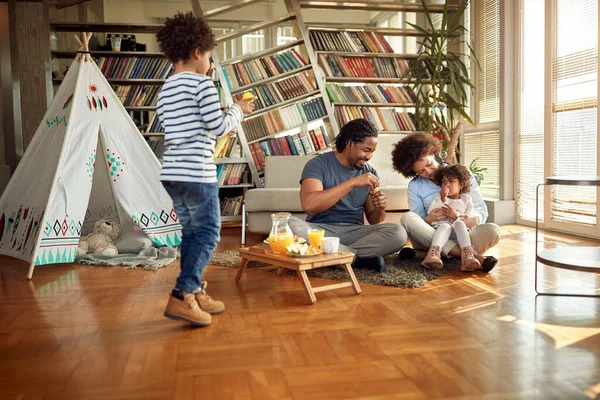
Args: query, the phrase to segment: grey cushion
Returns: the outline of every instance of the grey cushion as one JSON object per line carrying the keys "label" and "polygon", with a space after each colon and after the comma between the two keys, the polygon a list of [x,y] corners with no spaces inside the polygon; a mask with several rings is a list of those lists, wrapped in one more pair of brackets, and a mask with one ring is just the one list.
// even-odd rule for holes
{"label": "grey cushion", "polygon": [[260,211],[271,211],[304,212],[301,205],[300,198],[300,188],[284,188],[280,189],[276,188],[257,188],[246,191],[245,199],[246,211],[250,213]]}

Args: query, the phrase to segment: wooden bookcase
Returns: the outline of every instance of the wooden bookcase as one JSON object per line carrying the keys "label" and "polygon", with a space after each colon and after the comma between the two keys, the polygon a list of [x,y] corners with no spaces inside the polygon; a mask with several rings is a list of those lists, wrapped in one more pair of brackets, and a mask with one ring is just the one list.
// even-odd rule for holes
{"label": "wooden bookcase", "polygon": [[338,130],[333,118],[332,108],[327,99],[326,92],[312,58],[314,52],[306,36],[303,22],[296,3],[286,1],[287,13],[271,20],[258,23],[230,33],[217,37],[217,43],[223,43],[266,28],[291,23],[295,34],[296,40],[264,50],[220,61],[214,52],[213,55],[218,79],[223,82],[222,88],[227,104],[231,104],[235,98],[239,98],[246,92],[253,92],[257,108],[237,128],[239,138],[257,187],[264,186],[262,166],[267,155],[279,155],[313,154],[331,150],[330,144],[334,135]]}
{"label": "wooden bookcase", "polygon": [[[380,134],[407,134],[416,131],[416,121],[409,116],[416,106],[414,95],[410,86],[411,80],[409,72],[408,63],[416,62],[419,54],[395,53],[383,37],[388,36],[415,37],[424,36],[421,32],[415,29],[378,27],[369,25],[347,24],[308,24],[306,28],[308,37],[316,49],[313,55],[313,64],[323,70],[323,81],[329,96],[329,104],[332,108],[336,123],[339,127],[349,120],[361,117],[367,118],[376,125]],[[291,0],[298,4],[301,9],[326,9],[340,11],[340,19],[343,19],[343,11],[356,11],[403,12],[418,13],[424,11],[420,4],[396,3],[371,0],[320,1],[304,0]],[[444,5],[429,5],[429,11],[436,13],[443,13]],[[340,89],[344,89],[352,95],[346,96],[338,96]],[[365,95],[369,88],[374,96]],[[449,10],[457,9],[455,5],[449,5]],[[401,91],[400,97],[391,93]]]}

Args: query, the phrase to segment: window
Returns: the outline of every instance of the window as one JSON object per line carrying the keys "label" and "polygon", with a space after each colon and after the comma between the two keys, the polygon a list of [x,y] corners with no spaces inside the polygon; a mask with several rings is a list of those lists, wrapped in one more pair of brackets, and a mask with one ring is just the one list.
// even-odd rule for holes
{"label": "window", "polygon": [[248,34],[242,36],[242,54],[254,53],[260,51],[264,50],[265,44],[265,39],[264,30],[259,31]]}
{"label": "window", "polygon": [[[597,175],[597,130],[598,54],[598,0],[555,0],[551,63],[552,67],[551,86],[551,103],[550,107],[552,130],[546,149],[551,151],[551,175],[572,176]],[[551,193],[551,208],[549,216],[552,220],[562,222],[571,222],[588,225],[596,225],[596,187],[553,186]]]}
{"label": "window", "polygon": [[283,27],[279,26],[281,27],[277,27],[277,46],[287,44],[285,43],[291,42],[296,40],[296,39],[293,27]]}
{"label": "window", "polygon": [[[487,199],[500,199],[500,161],[499,152],[500,134],[499,130],[500,108],[500,6],[499,0],[473,0],[472,7],[474,25],[472,29],[476,55],[481,66],[481,70],[472,67],[472,81],[475,86],[474,97],[471,102],[471,114],[477,127],[465,126],[463,164],[469,166],[472,160],[477,159],[477,167],[487,168],[481,187],[483,197]],[[466,20],[471,20],[469,15]]]}
{"label": "window", "polygon": [[[529,220],[535,220],[536,214],[536,186],[544,181],[544,72],[545,66],[543,60],[545,59],[544,40],[545,25],[542,17],[545,13],[544,0],[521,0],[520,4],[518,29],[519,53],[517,108],[517,131],[516,135],[517,147],[517,192],[516,197],[518,218]],[[543,189],[540,187],[539,215],[543,217]]]}
{"label": "window", "polygon": [[[218,44],[213,51],[216,52],[218,59],[222,61],[235,56],[235,41],[227,41]],[[212,30],[216,38],[232,31],[234,29],[227,28],[212,27]]]}

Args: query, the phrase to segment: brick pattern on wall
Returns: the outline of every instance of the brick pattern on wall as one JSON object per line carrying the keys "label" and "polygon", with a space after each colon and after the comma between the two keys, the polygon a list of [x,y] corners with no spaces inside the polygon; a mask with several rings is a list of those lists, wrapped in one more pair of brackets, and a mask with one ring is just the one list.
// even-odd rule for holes
{"label": "brick pattern on wall", "polygon": [[21,96],[21,110],[23,134],[23,145],[25,151],[31,140],[36,130],[45,113],[47,107],[45,85],[45,70],[44,59],[49,50],[47,47],[49,32],[47,27],[43,25],[43,7],[41,3],[17,2],[16,7],[17,40],[19,55],[18,59]]}

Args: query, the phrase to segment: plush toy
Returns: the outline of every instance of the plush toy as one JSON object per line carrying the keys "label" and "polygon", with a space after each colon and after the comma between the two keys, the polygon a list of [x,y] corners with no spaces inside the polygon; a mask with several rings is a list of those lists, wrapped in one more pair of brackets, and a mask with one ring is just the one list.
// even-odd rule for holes
{"label": "plush toy", "polygon": [[81,238],[77,250],[77,256],[80,256],[89,253],[100,255],[114,255],[118,254],[118,249],[114,246],[115,240],[120,236],[121,228],[118,222],[110,220],[99,220],[95,223],[93,233]]}

